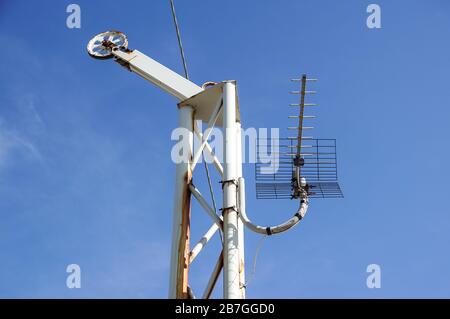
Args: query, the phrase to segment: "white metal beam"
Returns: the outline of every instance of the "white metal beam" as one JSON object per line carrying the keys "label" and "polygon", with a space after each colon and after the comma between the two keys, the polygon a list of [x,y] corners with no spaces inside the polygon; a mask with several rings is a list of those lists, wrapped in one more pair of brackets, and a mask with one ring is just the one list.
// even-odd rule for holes
{"label": "white metal beam", "polygon": [[184,157],[182,161],[176,165],[175,195],[174,201],[172,239],[171,254],[170,273],[169,298],[173,299],[178,298],[187,298],[187,280],[188,270],[184,266],[189,256],[189,248],[188,244],[189,239],[190,199],[190,193],[188,187],[192,177],[189,168],[191,158],[193,150],[193,115],[194,111],[192,107],[187,106],[179,109],[179,126],[185,129],[189,132],[188,141],[189,149],[182,153]]}
{"label": "white metal beam", "polygon": [[219,227],[215,222],[197,243],[191,251],[190,254],[190,258],[189,263],[192,263],[194,260],[209,241],[217,231]]}
{"label": "white metal beam", "polygon": [[[245,300],[246,294],[246,289],[245,285],[246,281],[245,276],[245,247],[244,243],[245,237],[244,231],[245,227],[241,219],[238,217],[238,231],[239,253],[239,282],[241,298]],[[236,121],[236,149],[237,147],[236,156],[237,174],[238,178],[243,177],[242,166],[242,144],[241,123]],[[242,196],[245,196],[245,189],[244,191]]]}
{"label": "white metal beam", "polygon": [[154,60],[143,53],[137,50],[125,52],[120,50],[113,50],[112,52],[118,62],[127,67],[133,72],[139,75],[148,81],[159,87],[170,94],[174,96],[181,101],[185,100],[203,91],[203,89],[199,86]]}
{"label": "white metal beam", "polygon": [[203,294],[202,298],[205,299],[209,299],[211,295],[218,278],[221,271],[224,265],[223,253],[223,249],[216,263],[213,271],[211,275],[206,288]]}
{"label": "white metal beam", "polygon": [[238,299],[242,298],[240,289],[239,260],[238,218],[237,211],[238,207],[237,198],[237,167],[236,144],[237,140],[236,135],[236,83],[233,81],[228,81],[224,83],[223,100],[224,108],[223,112],[224,148],[224,174],[223,189],[224,247],[224,280],[223,284],[224,290],[224,299]]}

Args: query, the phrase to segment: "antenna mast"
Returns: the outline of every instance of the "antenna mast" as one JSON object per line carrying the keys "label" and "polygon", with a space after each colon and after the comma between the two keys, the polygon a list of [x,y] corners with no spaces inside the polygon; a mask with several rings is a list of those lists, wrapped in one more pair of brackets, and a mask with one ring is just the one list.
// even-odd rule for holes
{"label": "antenna mast", "polygon": [[[87,47],[89,55],[98,59],[114,59],[117,63],[155,85],[178,99],[178,125],[188,133],[188,143],[180,138],[184,145],[188,145],[188,149],[183,149],[183,158],[176,165],[169,290],[169,297],[182,299],[195,298],[195,294],[189,285],[188,274],[192,263],[215,233],[223,231],[223,246],[202,297],[209,299],[223,267],[223,297],[227,299],[245,299],[244,227],[256,233],[271,235],[287,231],[300,222],[307,212],[310,197],[330,197],[331,192],[338,197],[342,195],[337,183],[324,183],[329,177],[329,169],[320,171],[321,166],[329,163],[324,161],[319,150],[325,147],[319,140],[304,137],[302,131],[308,128],[303,125],[305,102],[305,84],[308,80],[304,74],[302,78],[300,113],[298,117],[297,137],[288,140],[287,151],[280,159],[281,171],[270,175],[260,174],[261,166],[256,166],[257,198],[276,198],[282,189],[283,198],[298,199],[300,203],[292,218],[281,224],[273,226],[260,226],[251,222],[247,216],[245,204],[245,182],[242,172],[241,123],[236,81],[225,81],[201,87],[171,70],[137,50],[128,50],[128,40],[123,33],[116,31],[107,31],[92,38]],[[209,154],[217,171],[221,177],[223,196],[222,216],[219,216],[191,181],[204,150]],[[190,246],[191,202],[193,196],[211,219],[212,225],[195,245]],[[221,126],[223,131],[224,158],[222,163],[216,157],[208,140],[214,126]],[[317,152],[311,152],[312,160],[305,159],[302,150],[306,147],[315,148]],[[208,124],[203,132],[196,126],[196,119]],[[202,142],[196,151],[193,147],[194,135]],[[306,146],[301,142],[307,138],[316,144]],[[333,152],[326,152],[328,158],[335,157],[335,143]],[[293,140],[297,140],[297,145],[292,145]]]}

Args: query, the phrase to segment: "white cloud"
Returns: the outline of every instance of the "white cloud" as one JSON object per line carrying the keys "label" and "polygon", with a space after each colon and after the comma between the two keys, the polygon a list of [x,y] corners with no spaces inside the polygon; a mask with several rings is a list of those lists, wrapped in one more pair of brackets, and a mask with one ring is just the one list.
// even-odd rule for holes
{"label": "white cloud", "polygon": [[45,128],[45,124],[40,115],[37,109],[38,96],[32,92],[22,92],[19,94],[15,92],[10,92],[10,96],[8,100],[9,107],[5,108],[4,118],[0,113],[0,172],[8,166],[13,164],[15,159],[22,157],[33,160],[41,160],[42,157],[34,141],[41,135]]}
{"label": "white cloud", "polygon": [[33,143],[28,139],[16,131],[7,129],[2,118],[0,118],[0,171],[8,166],[16,155],[20,156],[21,155],[30,156],[31,158],[40,160],[42,158],[40,153]]}

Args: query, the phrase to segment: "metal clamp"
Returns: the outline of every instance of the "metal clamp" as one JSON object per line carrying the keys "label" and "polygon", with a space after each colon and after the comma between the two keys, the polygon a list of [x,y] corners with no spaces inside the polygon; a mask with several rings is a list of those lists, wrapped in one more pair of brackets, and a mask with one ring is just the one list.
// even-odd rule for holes
{"label": "metal clamp", "polygon": [[218,210],[222,212],[222,215],[225,211],[229,210],[233,210],[237,213],[239,213],[238,208],[237,210],[236,206],[229,206],[231,207],[227,207],[221,208]]}
{"label": "metal clamp", "polygon": [[225,184],[229,183],[233,183],[236,187],[238,187],[238,183],[236,179],[232,179],[228,180],[220,181],[218,182],[222,184],[222,189],[224,188]]}

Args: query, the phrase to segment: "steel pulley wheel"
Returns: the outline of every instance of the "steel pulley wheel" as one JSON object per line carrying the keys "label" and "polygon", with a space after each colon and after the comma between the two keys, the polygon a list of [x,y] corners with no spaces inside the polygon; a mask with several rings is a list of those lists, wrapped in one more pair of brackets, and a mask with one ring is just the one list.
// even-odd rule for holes
{"label": "steel pulley wheel", "polygon": [[106,31],[95,36],[90,40],[87,46],[87,50],[90,56],[97,59],[108,59],[113,57],[112,50],[115,48],[128,49],[128,41],[126,36],[122,32],[116,31]]}

